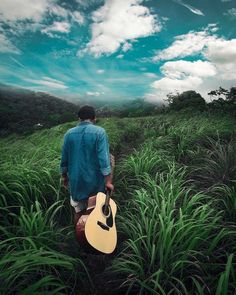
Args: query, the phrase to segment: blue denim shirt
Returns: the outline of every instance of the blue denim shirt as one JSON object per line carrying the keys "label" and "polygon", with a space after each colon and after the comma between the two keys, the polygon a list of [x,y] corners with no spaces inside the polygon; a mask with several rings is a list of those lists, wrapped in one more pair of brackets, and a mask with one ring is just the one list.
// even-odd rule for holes
{"label": "blue denim shirt", "polygon": [[83,121],[75,127],[67,131],[64,137],[64,141],[62,149],[62,154],[60,166],[60,173],[68,173],[69,181],[70,193],[73,200],[77,201],[88,198],[91,195],[105,191],[105,180],[104,176],[109,175],[111,171],[108,138],[104,129],[94,125],[90,122]]}

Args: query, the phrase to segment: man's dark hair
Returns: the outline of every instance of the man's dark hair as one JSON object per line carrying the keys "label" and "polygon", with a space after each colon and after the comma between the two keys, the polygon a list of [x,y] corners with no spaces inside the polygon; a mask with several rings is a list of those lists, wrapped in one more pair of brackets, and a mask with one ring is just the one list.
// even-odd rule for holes
{"label": "man's dark hair", "polygon": [[88,120],[88,119],[92,120],[94,119],[96,115],[95,114],[95,109],[93,107],[86,105],[82,107],[81,107],[78,112],[78,117],[82,120]]}

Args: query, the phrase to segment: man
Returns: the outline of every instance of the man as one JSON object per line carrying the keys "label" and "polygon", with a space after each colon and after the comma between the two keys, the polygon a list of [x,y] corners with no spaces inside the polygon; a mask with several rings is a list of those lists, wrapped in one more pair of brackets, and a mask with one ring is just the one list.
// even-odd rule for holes
{"label": "man", "polygon": [[74,220],[76,225],[78,220],[85,211],[86,210],[89,196],[95,195],[99,192],[105,192],[106,189],[112,191],[115,189],[112,183],[112,171],[110,159],[108,138],[104,129],[94,125],[96,121],[95,111],[93,107],[89,106],[85,106],[80,108],[78,115],[81,121],[77,126],[67,131],[64,137],[64,143],[62,149],[62,154],[60,167],[63,183],[66,188],[69,183],[71,199],[70,202],[75,210],[75,215]]}

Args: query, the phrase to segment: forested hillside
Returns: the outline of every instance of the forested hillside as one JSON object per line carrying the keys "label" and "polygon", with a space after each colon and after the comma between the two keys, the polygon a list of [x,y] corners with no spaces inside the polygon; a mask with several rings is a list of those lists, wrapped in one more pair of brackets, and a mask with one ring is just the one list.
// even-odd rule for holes
{"label": "forested hillside", "polygon": [[24,89],[12,87],[1,84],[0,87],[0,135],[5,135],[13,132],[20,133],[29,132],[38,128],[54,126],[58,124],[74,120],[76,119],[76,114],[77,108],[74,104],[58,98],[46,93],[40,92],[35,92]]}
{"label": "forested hillside", "polygon": [[90,104],[97,110],[98,117],[109,117],[113,116],[126,117],[133,117],[147,115],[151,115],[159,112],[160,106],[147,102],[142,98],[131,100],[111,103],[111,102],[105,100],[97,101],[93,99],[81,98],[79,102],[75,103],[64,100],[43,92],[35,92],[22,88],[13,87],[1,84],[0,85],[0,136],[7,135],[13,133],[30,133],[35,130],[43,128],[47,128],[59,124],[77,119],[77,113],[80,105]]}

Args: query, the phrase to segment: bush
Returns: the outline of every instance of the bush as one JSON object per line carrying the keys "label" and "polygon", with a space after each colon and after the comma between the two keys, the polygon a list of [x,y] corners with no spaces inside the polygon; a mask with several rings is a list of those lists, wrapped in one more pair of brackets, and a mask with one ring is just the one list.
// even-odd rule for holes
{"label": "bush", "polygon": [[189,90],[191,91],[186,91],[180,94],[179,93],[175,94],[171,94],[167,95],[169,103],[169,105],[171,109],[179,111],[179,110],[188,108],[189,109],[193,111],[198,110],[202,110],[206,109],[206,103],[204,99],[200,94],[195,92],[196,91]]}

